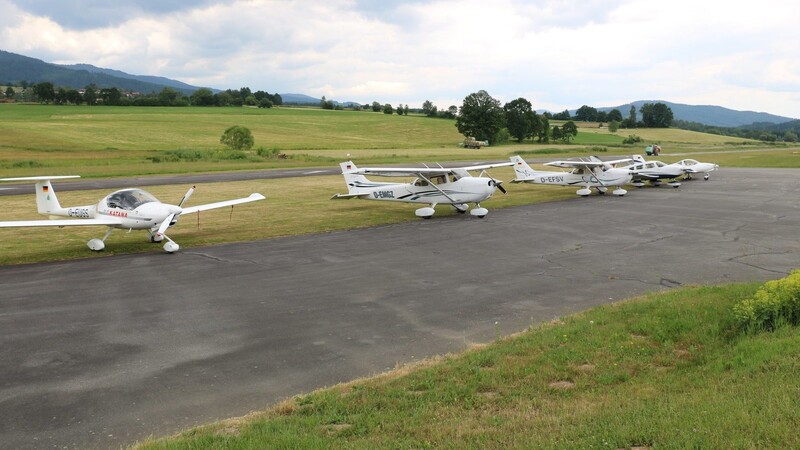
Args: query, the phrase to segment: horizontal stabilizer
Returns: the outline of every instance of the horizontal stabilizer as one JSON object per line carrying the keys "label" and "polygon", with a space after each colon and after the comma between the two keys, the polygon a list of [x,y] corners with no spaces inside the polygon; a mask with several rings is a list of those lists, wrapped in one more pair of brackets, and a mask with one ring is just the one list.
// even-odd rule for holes
{"label": "horizontal stabilizer", "polygon": [[331,197],[331,199],[344,199],[361,198],[365,198],[369,197],[370,193],[366,192],[364,193],[342,194],[336,194]]}
{"label": "horizontal stabilizer", "polygon": [[12,221],[8,221],[0,222],[0,228],[19,227],[43,227],[54,226],[58,227],[73,226],[98,226],[102,225],[107,226],[112,226],[121,224],[121,220],[119,218],[111,217],[106,218],[84,219],[68,219],[46,220]]}
{"label": "horizontal stabilizer", "polygon": [[513,166],[515,162],[504,162],[500,163],[495,163],[480,165],[478,165],[463,167],[464,170],[473,171],[492,169],[492,168],[501,167]]}

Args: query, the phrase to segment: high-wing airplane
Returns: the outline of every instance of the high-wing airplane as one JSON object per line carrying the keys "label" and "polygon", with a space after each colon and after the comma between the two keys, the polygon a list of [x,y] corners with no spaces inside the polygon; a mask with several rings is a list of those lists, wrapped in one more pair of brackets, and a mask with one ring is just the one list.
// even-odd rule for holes
{"label": "high-wing airplane", "polygon": [[[510,166],[512,163],[502,163],[470,166],[457,168],[379,168],[373,167],[359,168],[351,161],[339,163],[348,189],[348,194],[336,194],[331,199],[345,199],[358,198],[376,200],[430,204],[428,206],[417,209],[414,214],[427,220],[435,213],[436,204],[449,204],[462,214],[469,209],[468,203],[475,203],[476,207],[470,210],[470,214],[482,218],[487,214],[489,210],[480,206],[480,202],[489,199],[497,189],[505,193],[500,181],[489,176],[486,170],[497,167]],[[370,180],[364,175],[386,176],[417,177],[411,183],[379,182]],[[472,176],[469,171],[482,171],[478,176]]]}
{"label": "high-wing airplane", "polygon": [[195,190],[194,185],[189,189],[178,205],[162,203],[152,195],[141,189],[125,189],[116,191],[101,199],[97,204],[65,208],[61,206],[51,183],[54,179],[78,178],[78,176],[44,176],[40,177],[4,178],[0,181],[35,181],[36,201],[39,214],[55,217],[67,217],[67,219],[8,221],[0,222],[0,227],[93,226],[101,225],[109,227],[102,239],[91,239],[87,244],[92,251],[102,251],[105,247],[105,241],[114,228],[129,230],[147,230],[151,242],[167,241],[162,248],[169,253],[179,250],[180,246],[165,234],[167,228],[175,224],[181,214],[186,214],[261,200],[266,197],[258,193],[253,193],[249,197],[183,208],[183,206]]}
{"label": "high-wing airplane", "polygon": [[591,194],[591,188],[595,188],[599,194],[604,194],[610,186],[616,188],[611,192],[615,195],[620,196],[626,195],[627,191],[621,187],[630,182],[632,175],[628,170],[613,168],[614,163],[623,163],[630,160],[620,160],[604,162],[593,156],[587,160],[567,161],[555,161],[547,163],[545,165],[571,169],[571,171],[537,171],[530,167],[519,155],[510,158],[513,164],[516,178],[511,182],[516,183],[525,182],[532,183],[581,187],[576,193],[581,196],[587,196]]}
{"label": "high-wing airplane", "polygon": [[692,179],[692,174],[696,174],[703,173],[703,179],[707,181],[710,177],[709,172],[716,170],[720,167],[716,164],[699,162],[693,159],[684,159],[674,163],[670,164],[670,166],[676,166],[682,169],[685,174],[685,179]]}
{"label": "high-wing airplane", "polygon": [[684,175],[684,171],[681,167],[667,164],[661,161],[647,161],[640,155],[633,155],[630,163],[618,168],[628,170],[632,176],[631,184],[637,187],[643,187],[645,180],[656,186],[660,185],[661,180],[669,180],[668,184],[673,187],[677,188],[681,185],[677,178]]}

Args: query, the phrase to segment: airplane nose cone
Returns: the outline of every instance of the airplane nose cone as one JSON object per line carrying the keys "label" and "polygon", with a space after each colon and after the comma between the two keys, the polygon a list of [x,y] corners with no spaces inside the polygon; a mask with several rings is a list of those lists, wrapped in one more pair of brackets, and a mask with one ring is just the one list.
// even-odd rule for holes
{"label": "airplane nose cone", "polygon": [[174,205],[166,205],[169,207],[167,208],[169,213],[172,214],[178,215],[182,213],[182,208],[178,206]]}

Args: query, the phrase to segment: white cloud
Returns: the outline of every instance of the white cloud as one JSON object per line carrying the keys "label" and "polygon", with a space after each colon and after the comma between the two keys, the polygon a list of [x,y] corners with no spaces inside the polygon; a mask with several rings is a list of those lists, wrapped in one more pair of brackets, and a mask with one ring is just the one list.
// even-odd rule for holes
{"label": "white cloud", "polygon": [[139,74],[160,75],[203,86],[234,89],[243,86],[275,92],[300,92],[332,99],[420,106],[424,100],[432,100],[441,108],[460,103],[465,96],[482,88],[503,102],[523,96],[537,107],[558,111],[583,105],[612,106],[639,99],[658,99],[696,104],[712,104],[798,117],[800,102],[794,92],[800,92],[800,50],[796,48],[798,7],[783,0],[764,0],[756,5],[713,1],[597,0],[578,3],[561,0],[500,0],[496,2],[440,0],[390,1],[377,5],[359,0],[298,1],[262,0],[172,2],[157,10],[147,1],[130,5],[131,16],[108,25],[75,27],[44,16],[30,13],[8,0],[0,0],[0,37],[7,50],[50,61],[68,63],[83,62]]}

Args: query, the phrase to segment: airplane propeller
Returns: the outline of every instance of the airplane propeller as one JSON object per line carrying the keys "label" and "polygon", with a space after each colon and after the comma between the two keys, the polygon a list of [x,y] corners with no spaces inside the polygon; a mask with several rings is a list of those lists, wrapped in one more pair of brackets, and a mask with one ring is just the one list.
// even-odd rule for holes
{"label": "airplane propeller", "polygon": [[181,200],[177,206],[182,207],[186,201],[190,198],[193,193],[195,189],[195,186],[191,186],[187,192]]}
{"label": "airplane propeller", "polygon": [[485,170],[483,170],[481,175],[485,175],[491,180],[490,183],[494,185],[499,190],[504,194],[508,194],[507,193],[506,189],[502,186],[503,181],[499,181],[494,178]]}

